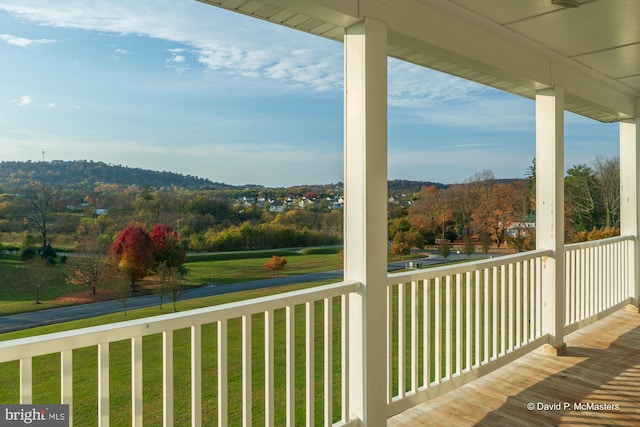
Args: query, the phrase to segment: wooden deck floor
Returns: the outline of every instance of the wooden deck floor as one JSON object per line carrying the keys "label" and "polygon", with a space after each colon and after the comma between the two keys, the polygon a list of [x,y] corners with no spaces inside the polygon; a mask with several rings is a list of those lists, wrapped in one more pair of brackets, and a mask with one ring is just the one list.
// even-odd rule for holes
{"label": "wooden deck floor", "polygon": [[[546,355],[539,349],[488,375],[451,392],[388,419],[388,426],[622,426],[640,426],[640,313],[624,309],[611,315],[566,337],[567,353],[558,357]],[[613,405],[612,410],[574,410],[575,402],[580,404]],[[561,409],[540,406],[559,404]],[[528,404],[533,404],[534,410],[528,410]],[[563,407],[566,402],[570,409]]]}

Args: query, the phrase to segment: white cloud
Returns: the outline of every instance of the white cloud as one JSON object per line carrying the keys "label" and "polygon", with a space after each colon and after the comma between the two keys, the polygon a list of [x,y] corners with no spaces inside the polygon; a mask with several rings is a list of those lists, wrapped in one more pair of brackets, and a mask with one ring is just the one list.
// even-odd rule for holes
{"label": "white cloud", "polygon": [[[0,9],[41,25],[111,32],[122,34],[137,34],[184,44],[192,47],[199,62],[212,70],[222,70],[233,75],[282,81],[308,86],[315,90],[324,90],[342,86],[342,51],[338,44],[300,33],[306,40],[289,37],[291,30],[218,9],[190,0],[183,3],[170,0],[148,0],[144,2],[124,2],[113,0],[94,2],[68,0],[62,3],[51,0],[7,0],[0,3]],[[173,64],[182,62],[179,54],[172,57]],[[247,20],[251,20],[251,33],[247,31]],[[327,48],[332,43],[338,48]]]}
{"label": "white cloud", "polygon": [[460,101],[468,102],[470,98],[477,99],[491,93],[492,89],[486,87],[479,84],[398,60],[390,59],[388,63],[389,80],[388,84],[389,104],[392,106],[423,109],[433,107],[442,103]]}
{"label": "white cloud", "polygon": [[49,108],[57,108],[57,105],[54,103],[48,103],[47,106]]}
{"label": "white cloud", "polygon": [[0,34],[0,39],[11,45],[25,48],[29,48],[40,45],[53,43],[57,42],[55,40],[47,39],[31,39],[20,37],[15,36],[7,34]]}
{"label": "white cloud", "polygon": [[190,69],[190,68],[187,62],[187,56],[184,54],[188,51],[185,49],[173,48],[168,50],[171,55],[170,58],[166,59],[166,67],[174,69],[180,73],[184,72]]}
{"label": "white cloud", "polygon": [[20,107],[29,105],[30,104],[33,102],[32,98],[29,96],[22,96],[17,100],[13,100],[14,103]]}

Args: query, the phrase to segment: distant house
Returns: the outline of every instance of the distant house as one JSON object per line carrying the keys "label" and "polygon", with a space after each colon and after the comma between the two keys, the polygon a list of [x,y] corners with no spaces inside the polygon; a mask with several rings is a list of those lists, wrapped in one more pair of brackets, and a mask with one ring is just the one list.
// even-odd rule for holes
{"label": "distant house", "polygon": [[510,237],[514,237],[518,235],[518,233],[525,236],[528,235],[530,230],[535,230],[536,226],[535,222],[512,222],[508,227],[504,229],[504,234]]}
{"label": "distant house", "polygon": [[344,197],[342,196],[335,196],[332,202],[331,207],[332,210],[341,209],[343,208],[344,204]]}
{"label": "distant house", "polygon": [[300,208],[307,208],[313,206],[315,203],[315,201],[306,197],[302,197],[299,201],[298,204]]}
{"label": "distant house", "polygon": [[281,201],[274,201],[270,204],[269,211],[275,213],[283,212],[284,210],[284,203]]}
{"label": "distant house", "polygon": [[94,211],[94,215],[96,216],[100,216],[105,214],[107,213],[107,209],[101,208],[103,209],[97,209]]}
{"label": "distant house", "polygon": [[254,197],[248,197],[244,196],[240,201],[243,206],[248,207],[252,206],[256,204],[256,198]]}

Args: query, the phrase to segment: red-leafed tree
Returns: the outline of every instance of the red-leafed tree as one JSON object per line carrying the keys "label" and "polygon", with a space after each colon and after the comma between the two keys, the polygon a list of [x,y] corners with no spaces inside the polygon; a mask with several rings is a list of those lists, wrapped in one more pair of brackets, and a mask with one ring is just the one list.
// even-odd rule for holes
{"label": "red-leafed tree", "polygon": [[154,265],[154,245],[151,238],[144,229],[138,226],[131,225],[123,230],[117,239],[110,247],[110,255],[116,259],[118,267],[123,274],[131,282],[131,290],[135,292],[135,282],[147,276]]}
{"label": "red-leafed tree", "polygon": [[171,227],[165,224],[158,224],[153,230],[150,237],[154,245],[154,257],[156,266],[163,264],[164,267],[181,273],[186,257],[184,249],[180,242],[177,232]]}

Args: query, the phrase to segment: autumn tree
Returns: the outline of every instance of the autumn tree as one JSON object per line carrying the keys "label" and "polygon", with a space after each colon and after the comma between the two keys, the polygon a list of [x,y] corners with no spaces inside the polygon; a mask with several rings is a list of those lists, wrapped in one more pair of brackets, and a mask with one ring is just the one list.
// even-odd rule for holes
{"label": "autumn tree", "polygon": [[477,197],[477,204],[473,215],[476,226],[476,230],[479,232],[489,232],[498,247],[504,242],[505,236],[505,230],[512,222],[525,220],[528,213],[528,196],[527,191],[523,182],[516,182],[514,183],[495,183],[491,186],[481,187],[476,190],[481,194]]}
{"label": "autumn tree", "polygon": [[274,275],[276,271],[284,269],[284,267],[287,263],[287,261],[285,257],[281,257],[273,254],[272,259],[271,259],[264,263],[264,268],[272,271]]}
{"label": "autumn tree", "polygon": [[158,224],[153,230],[150,236],[154,246],[154,259],[157,266],[164,264],[165,268],[182,273],[184,268],[183,265],[186,259],[186,255],[177,232],[172,227],[165,224]]}
{"label": "autumn tree", "polygon": [[111,245],[109,253],[114,258],[117,265],[121,272],[130,282],[130,287],[132,292],[136,292],[135,282],[142,279],[148,275],[154,264],[154,244],[151,238],[144,229],[138,226],[131,225],[123,230],[115,242]]}
{"label": "autumn tree", "polygon": [[434,186],[429,186],[421,188],[417,200],[409,208],[409,216],[412,228],[419,229],[425,232],[434,230],[437,224],[438,206],[440,201],[439,190]]}
{"label": "autumn tree", "polygon": [[395,234],[391,248],[391,253],[395,256],[402,256],[410,254],[411,245],[407,241],[405,237],[405,233],[401,231],[395,232]]}
{"label": "autumn tree", "polygon": [[98,238],[99,239],[88,239],[80,243],[76,247],[76,254],[66,268],[65,281],[70,284],[81,286],[89,286],[92,290],[92,294],[96,294],[97,288],[109,282],[113,277],[115,273],[115,268],[112,258],[108,256],[109,245],[106,240]]}
{"label": "autumn tree", "polygon": [[473,184],[466,183],[452,186],[443,193],[446,201],[446,205],[450,207],[451,219],[455,227],[456,235],[462,235],[470,233],[473,212],[476,201],[475,194],[473,191]]}

